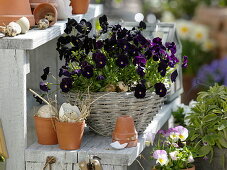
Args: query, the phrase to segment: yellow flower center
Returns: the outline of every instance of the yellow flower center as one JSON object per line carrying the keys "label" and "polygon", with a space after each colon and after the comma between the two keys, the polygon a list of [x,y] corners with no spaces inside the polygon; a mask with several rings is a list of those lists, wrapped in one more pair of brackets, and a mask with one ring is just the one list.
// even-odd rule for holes
{"label": "yellow flower center", "polygon": [[184,137],[181,133],[179,136],[180,139],[184,139]]}
{"label": "yellow flower center", "polygon": [[159,159],[160,164],[164,163],[164,159],[160,158]]}
{"label": "yellow flower center", "polygon": [[67,88],[69,86],[66,85],[63,87]]}
{"label": "yellow flower center", "polygon": [[181,32],[184,33],[188,33],[189,32],[189,28],[184,26],[184,27],[181,28]]}
{"label": "yellow flower center", "polygon": [[124,64],[123,60],[122,62],[121,60],[121,64]]}
{"label": "yellow flower center", "polygon": [[100,60],[100,64],[103,64],[102,60],[101,62]]}
{"label": "yellow flower center", "polygon": [[196,36],[197,39],[202,39],[203,38],[203,34],[200,32],[201,33],[197,33]]}

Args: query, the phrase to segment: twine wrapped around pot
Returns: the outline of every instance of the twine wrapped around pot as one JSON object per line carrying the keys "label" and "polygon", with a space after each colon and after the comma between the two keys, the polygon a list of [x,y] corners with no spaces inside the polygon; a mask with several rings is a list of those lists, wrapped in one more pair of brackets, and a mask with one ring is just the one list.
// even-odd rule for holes
{"label": "twine wrapped around pot", "polygon": [[[136,129],[138,133],[142,133],[146,128],[153,118],[158,112],[164,103],[164,98],[160,98],[159,96],[154,93],[147,92],[146,97],[142,99],[138,99],[135,97],[133,92],[119,92],[121,93],[113,92],[100,92],[96,93],[91,93],[91,99],[96,100],[91,106],[91,110],[90,115],[87,119],[87,125],[95,132],[104,136],[111,136],[114,129],[116,120],[118,116],[127,115],[132,116],[134,120]],[[80,101],[77,98],[78,95],[75,93],[64,93],[64,97],[66,101],[72,104],[76,104]]]}

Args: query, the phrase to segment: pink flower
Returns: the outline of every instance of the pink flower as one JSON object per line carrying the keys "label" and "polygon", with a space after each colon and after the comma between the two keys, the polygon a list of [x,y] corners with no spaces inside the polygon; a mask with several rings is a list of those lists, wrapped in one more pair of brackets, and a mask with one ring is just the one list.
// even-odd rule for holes
{"label": "pink flower", "polygon": [[176,129],[175,130],[179,133],[179,137],[181,141],[185,141],[187,139],[188,135],[188,130],[182,126],[178,126],[174,128]]}
{"label": "pink flower", "polygon": [[153,157],[158,160],[155,162],[158,163],[162,166],[165,165],[167,165],[169,161],[168,159],[167,152],[164,150],[157,150],[153,153]]}

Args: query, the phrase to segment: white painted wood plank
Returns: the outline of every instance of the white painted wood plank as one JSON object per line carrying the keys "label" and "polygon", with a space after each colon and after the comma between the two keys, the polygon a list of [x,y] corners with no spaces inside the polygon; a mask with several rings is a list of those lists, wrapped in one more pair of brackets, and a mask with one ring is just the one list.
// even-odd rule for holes
{"label": "white painted wood plank", "polygon": [[77,165],[79,164],[73,164],[73,170],[80,170],[79,166]]}
{"label": "white painted wood plank", "polygon": [[27,57],[25,51],[19,50],[6,50],[0,49],[0,69],[1,67],[0,76],[1,80],[0,87],[0,117],[2,121],[7,146],[9,154],[9,159],[7,159],[7,170],[22,170],[25,168],[24,157],[24,150],[26,147],[27,130],[26,123],[27,119],[26,102],[26,74],[27,70],[26,63],[27,62],[26,57]]}
{"label": "white painted wood plank", "polygon": [[[63,164],[59,162],[57,162],[51,165],[51,169],[52,170],[74,170],[76,169],[73,169],[73,165],[71,164]],[[43,170],[43,169],[45,165],[45,163],[31,162],[26,162],[26,170]],[[49,170],[49,167],[50,165],[48,165],[45,170]]]}
{"label": "white painted wood plank", "polygon": [[[45,30],[32,29],[25,34],[22,34],[15,37],[5,37],[1,39],[0,40],[0,49],[34,49],[63,34],[65,26],[65,23],[68,21],[66,20],[62,21],[58,21],[56,24],[49,28]],[[90,4],[89,8],[87,13],[83,15],[73,15],[72,18],[74,18],[78,21],[82,19],[83,18],[87,20],[89,20],[102,14],[103,9],[102,5],[97,5],[99,4],[94,5]]]}
{"label": "white painted wood plank", "polygon": [[127,170],[127,166],[120,166],[106,165],[101,166],[103,167],[103,170]]}
{"label": "white painted wood plank", "polygon": [[43,170],[44,164],[45,163],[38,163],[30,162],[26,162],[26,170]]}

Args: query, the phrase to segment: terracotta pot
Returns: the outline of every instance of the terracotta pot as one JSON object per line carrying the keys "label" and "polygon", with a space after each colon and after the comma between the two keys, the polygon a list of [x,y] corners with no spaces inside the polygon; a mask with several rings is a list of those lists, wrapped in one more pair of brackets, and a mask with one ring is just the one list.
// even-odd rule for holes
{"label": "terracotta pot", "polygon": [[0,0],[0,25],[2,26],[6,25],[11,22],[19,19],[24,16],[28,18],[31,26],[34,26],[35,22],[34,23],[34,18],[31,12],[30,3],[29,5],[29,0]]}
{"label": "terracotta pot", "polygon": [[75,14],[85,14],[87,12],[90,1],[91,0],[71,0],[71,4],[73,9],[72,13]]}
{"label": "terracotta pot", "polygon": [[56,120],[57,138],[58,136],[59,145],[60,149],[67,150],[75,150],[80,149],[80,147],[83,135],[85,123],[85,121],[72,123],[66,122],[60,122]]}
{"label": "terracotta pot", "polygon": [[119,117],[118,117],[115,125],[115,129],[112,134],[112,138],[113,142],[115,141],[119,141],[120,144],[127,143],[128,143],[127,147],[133,147],[137,146],[138,138],[138,134],[135,128],[134,121],[132,117],[130,116],[121,116]]}
{"label": "terracotta pot", "polygon": [[49,13],[53,14],[54,18],[54,19],[51,23],[50,21],[50,26],[55,24],[57,21],[57,11],[55,7],[51,4],[47,3],[44,3],[40,4],[35,8],[33,13],[35,18],[35,22],[38,23],[40,19],[46,18],[45,17],[45,15]]}
{"label": "terracotta pot", "polygon": [[56,0],[30,0],[30,4],[33,11],[38,5],[40,5],[42,3],[50,3],[54,6],[56,7]]}
{"label": "terracotta pot", "polygon": [[34,117],[35,123],[35,127],[38,140],[38,143],[44,145],[54,145],[58,144],[57,136],[55,128],[55,120],[52,118],[43,118],[35,116]]}

